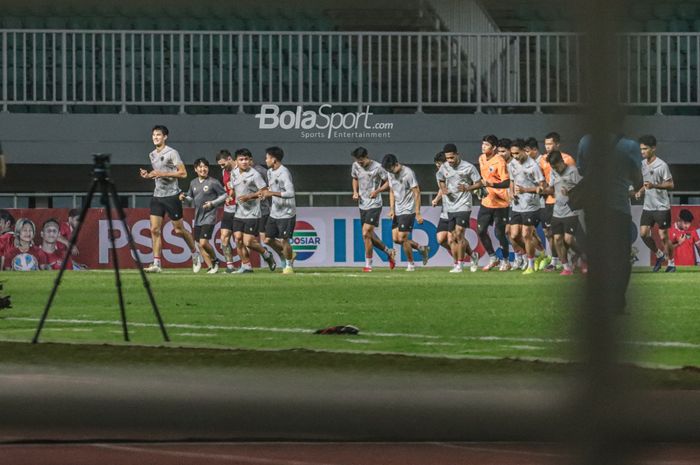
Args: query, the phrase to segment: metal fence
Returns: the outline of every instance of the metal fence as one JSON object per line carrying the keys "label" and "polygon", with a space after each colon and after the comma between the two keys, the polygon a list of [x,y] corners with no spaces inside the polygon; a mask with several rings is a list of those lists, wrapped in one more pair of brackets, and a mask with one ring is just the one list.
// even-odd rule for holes
{"label": "metal fence", "polygon": [[[484,33],[480,34],[372,32],[172,32],[16,29],[0,31],[2,87],[2,110],[36,110],[40,106],[54,106],[65,112],[83,106],[99,112],[133,111],[134,107],[170,107],[184,113],[185,109],[219,106],[242,112],[262,103],[319,105],[325,103],[351,106],[369,104],[375,107],[422,107],[513,108],[572,107],[582,103],[585,74],[579,63],[585,40],[579,35],[568,33]],[[621,34],[618,47],[621,103],[634,106],[652,107],[700,105],[697,89],[700,85],[700,34],[696,33]]]}

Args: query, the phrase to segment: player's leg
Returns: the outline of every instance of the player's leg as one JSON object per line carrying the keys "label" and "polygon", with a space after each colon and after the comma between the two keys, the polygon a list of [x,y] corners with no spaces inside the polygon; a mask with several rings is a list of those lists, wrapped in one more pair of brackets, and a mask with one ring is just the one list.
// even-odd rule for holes
{"label": "player's leg", "polygon": [[528,265],[526,272],[529,271],[530,273],[535,271],[535,242],[533,238],[534,232],[534,226],[525,224],[520,226],[521,232],[521,239],[526,253]]}
{"label": "player's leg", "polygon": [[652,211],[643,210],[640,220],[640,237],[649,250],[655,255],[656,259],[653,268],[653,272],[658,272],[660,269],[666,257],[663,250],[659,249],[652,235],[653,227],[656,222],[655,214]]}
{"label": "player's leg", "polygon": [[401,245],[406,256],[408,262],[407,271],[413,271],[414,268],[413,251],[408,238],[409,233],[402,231],[398,231],[397,238],[397,243]]}
{"label": "player's leg", "polygon": [[362,236],[365,249],[365,271],[370,271],[372,268],[373,257],[374,251],[374,243],[373,239],[374,233],[374,227],[372,224],[364,223],[362,225]]}
{"label": "player's leg", "polygon": [[153,264],[145,269],[147,272],[157,272],[161,270],[162,235],[162,227],[163,217],[150,214],[150,229],[152,241],[153,257]]}
{"label": "player's leg", "polygon": [[193,255],[193,257],[198,253],[192,236],[185,228],[182,219],[174,220],[173,218],[172,222],[173,226],[173,232],[175,235],[184,239]]}
{"label": "player's leg", "polygon": [[658,224],[658,230],[665,254],[668,260],[668,264],[665,272],[674,272],[676,271],[674,255],[674,248],[670,239],[669,230],[671,223],[671,210],[661,211],[657,213],[656,223]]}
{"label": "player's leg", "polygon": [[483,267],[483,271],[488,271],[495,267],[500,263],[495,253],[488,229],[494,222],[494,209],[486,207],[481,207],[477,219],[477,234],[489,257],[489,263]]}
{"label": "player's leg", "polygon": [[504,259],[499,268],[500,271],[507,271],[510,269],[509,258],[509,254],[510,244],[507,236],[505,232],[505,229],[508,222],[508,207],[496,209],[494,216],[494,233],[501,246],[502,254]]}
{"label": "player's leg", "polygon": [[244,220],[243,243],[248,249],[255,251],[260,254],[269,267],[270,271],[274,271],[276,268],[276,263],[272,254],[258,242],[259,233],[258,229],[259,223],[258,219]]}

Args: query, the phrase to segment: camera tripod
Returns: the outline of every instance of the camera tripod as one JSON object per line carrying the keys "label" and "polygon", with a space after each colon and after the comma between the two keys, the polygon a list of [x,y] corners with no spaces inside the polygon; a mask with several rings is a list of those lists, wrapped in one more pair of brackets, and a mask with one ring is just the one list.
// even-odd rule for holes
{"label": "camera tripod", "polygon": [[101,202],[105,210],[108,222],[111,246],[121,317],[124,340],[128,343],[129,339],[117,251],[115,244],[111,202],[117,211],[118,218],[122,223],[126,232],[130,249],[138,268],[144,285],[163,337],[166,342],[170,340],[159,311],[134,242],[131,231],[127,223],[124,211],[120,204],[116,187],[109,177],[109,154],[93,154],[94,163],[93,170],[93,181],[79,216],[79,223],[72,237],[53,287],[33,339],[31,343],[37,343],[64,273],[69,262],[70,256],[82,229],[86,215],[95,194],[98,190],[101,194]]}

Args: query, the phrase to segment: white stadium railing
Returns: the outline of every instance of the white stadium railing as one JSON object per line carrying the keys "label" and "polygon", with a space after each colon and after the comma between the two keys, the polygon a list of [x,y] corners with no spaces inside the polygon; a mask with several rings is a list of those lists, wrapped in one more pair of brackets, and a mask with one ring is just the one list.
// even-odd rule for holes
{"label": "white stadium railing", "polygon": [[[5,112],[24,105],[29,112],[40,106],[52,106],[65,113],[83,105],[95,111],[128,112],[134,107],[170,107],[181,112],[191,108],[210,106],[232,107],[232,111],[250,111],[249,107],[271,102],[282,105],[321,104],[411,107],[420,111],[425,107],[504,108],[526,107],[537,111],[544,107],[573,107],[585,100],[582,83],[586,72],[578,65],[585,41],[580,35],[568,33],[502,33],[302,32],[220,32],[0,29],[1,92],[0,105]],[[618,72],[621,104],[650,107],[698,105],[698,65],[700,61],[700,33],[619,35],[619,70],[593,70],[589,72]]]}

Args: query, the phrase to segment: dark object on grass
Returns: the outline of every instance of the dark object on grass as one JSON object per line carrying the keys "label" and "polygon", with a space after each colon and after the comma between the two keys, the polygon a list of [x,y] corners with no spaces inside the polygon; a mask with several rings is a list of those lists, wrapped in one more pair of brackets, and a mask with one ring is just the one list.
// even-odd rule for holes
{"label": "dark object on grass", "polygon": [[327,328],[316,330],[314,334],[321,334],[325,335],[332,334],[347,334],[356,335],[359,333],[359,329],[357,327],[350,325],[342,325],[338,326],[332,326]]}
{"label": "dark object on grass", "polygon": [[0,299],[0,309],[11,308],[12,308],[11,303],[10,296],[1,296]]}

